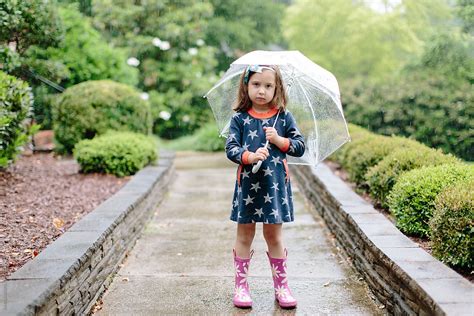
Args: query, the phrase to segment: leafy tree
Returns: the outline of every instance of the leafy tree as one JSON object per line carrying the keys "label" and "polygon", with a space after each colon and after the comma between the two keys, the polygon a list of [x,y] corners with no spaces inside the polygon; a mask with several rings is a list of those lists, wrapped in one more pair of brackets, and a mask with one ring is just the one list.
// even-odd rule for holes
{"label": "leafy tree", "polygon": [[210,19],[206,34],[206,42],[210,45],[219,49],[217,56],[219,63],[218,70],[226,70],[231,62],[242,53],[257,49],[262,49],[269,44],[280,43],[283,41],[281,31],[281,21],[283,17],[285,5],[268,0],[261,1],[247,0],[210,0],[214,9],[214,17]]}
{"label": "leafy tree", "polygon": [[336,74],[339,79],[347,79],[356,76],[370,76],[374,78],[382,78],[397,71],[412,58],[421,55],[424,42],[437,30],[450,24],[450,11],[444,0],[406,0],[386,13],[379,13],[369,8],[365,1],[339,0],[322,0],[315,2],[308,0],[297,0],[293,5],[289,7],[283,24],[285,36],[289,43],[291,48],[299,49],[310,58]]}
{"label": "leafy tree", "polygon": [[463,23],[463,31],[466,32],[470,33],[474,32],[474,1],[472,0],[458,0],[457,3],[457,15],[462,19]]}
{"label": "leafy tree", "polygon": [[114,1],[108,0],[98,0],[93,2],[92,14],[94,26],[113,44],[120,47],[127,47],[131,62],[135,64],[140,71],[139,87],[149,93],[152,110],[155,114],[154,131],[162,137],[174,138],[191,132],[210,119],[210,111],[202,96],[216,79],[213,74],[216,64],[215,49],[206,45],[205,38],[208,22],[212,17],[212,5],[206,1],[197,1],[155,0],[144,2],[125,0]]}
{"label": "leafy tree", "polygon": [[[120,82],[135,85],[138,81],[138,71],[126,64],[127,56],[123,49],[116,48],[106,43],[100,33],[91,26],[89,19],[81,14],[75,5],[61,5],[58,11],[65,33],[63,40],[55,47],[43,48],[35,45],[30,47],[24,54],[22,69],[34,74],[29,80],[32,84],[35,97],[34,112],[36,121],[41,123],[43,128],[52,128],[51,113],[51,94],[59,92],[51,87],[56,84],[66,88],[81,82],[91,80],[110,79]],[[37,79],[47,80],[49,86]]]}
{"label": "leafy tree", "polygon": [[58,47],[49,47],[45,49],[35,46],[31,47],[26,53],[27,65],[32,68],[36,72],[65,87],[71,86],[81,82],[90,80],[109,79],[116,81],[133,85],[137,84],[137,71],[126,64],[127,57],[124,51],[113,47],[105,42],[100,33],[91,26],[89,20],[80,13],[75,6],[68,6],[59,8],[60,17],[65,29],[65,37]]}
{"label": "leafy tree", "polygon": [[31,45],[36,45],[42,47],[54,46],[59,43],[62,33],[62,29],[53,2],[38,0],[23,1],[13,0],[0,0],[0,34],[0,44],[13,46],[17,52],[22,53]]}

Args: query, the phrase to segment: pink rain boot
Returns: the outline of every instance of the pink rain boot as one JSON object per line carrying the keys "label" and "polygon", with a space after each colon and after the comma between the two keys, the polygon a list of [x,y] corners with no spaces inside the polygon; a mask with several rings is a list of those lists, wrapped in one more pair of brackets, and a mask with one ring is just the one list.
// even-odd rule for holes
{"label": "pink rain boot", "polygon": [[236,255],[235,249],[233,249],[234,260],[235,274],[235,288],[233,302],[236,307],[243,308],[250,308],[252,305],[252,300],[250,296],[249,287],[247,280],[248,275],[249,271],[249,264],[254,252],[253,249],[250,253],[250,258],[246,259],[241,258]]}
{"label": "pink rain boot", "polygon": [[287,275],[286,271],[287,267],[286,263],[287,259],[287,250],[285,247],[284,252],[286,257],[281,259],[277,258],[272,258],[267,250],[267,254],[271,265],[275,294],[275,298],[281,308],[295,308],[297,304],[297,300],[293,297],[288,285]]}

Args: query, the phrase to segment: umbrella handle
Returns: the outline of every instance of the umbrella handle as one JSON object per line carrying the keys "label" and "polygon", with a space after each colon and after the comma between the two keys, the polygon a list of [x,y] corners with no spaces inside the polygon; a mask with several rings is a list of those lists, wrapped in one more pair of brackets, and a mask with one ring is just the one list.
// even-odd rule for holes
{"label": "umbrella handle", "polygon": [[262,164],[262,160],[259,160],[258,163],[253,166],[252,171],[255,174],[260,168]]}

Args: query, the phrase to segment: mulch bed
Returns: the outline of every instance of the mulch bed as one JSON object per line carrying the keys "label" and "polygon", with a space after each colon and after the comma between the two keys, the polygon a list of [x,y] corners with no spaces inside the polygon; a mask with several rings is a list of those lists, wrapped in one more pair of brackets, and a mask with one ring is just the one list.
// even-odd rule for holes
{"label": "mulch bed", "polygon": [[[356,184],[350,181],[348,173],[336,162],[326,160],[325,163],[332,171],[348,185],[360,196],[369,203],[395,225],[396,220],[392,214],[388,210],[381,207],[379,203],[372,199],[369,194],[366,193],[357,188]],[[423,249],[432,255],[431,243],[429,239],[424,237],[420,238],[422,237],[406,236],[416,243]],[[453,269],[474,284],[474,272],[467,269],[451,268]]]}
{"label": "mulch bed", "polygon": [[130,177],[118,178],[112,175],[96,174],[80,174],[77,162],[71,157],[57,157],[50,153],[39,153],[31,155],[22,156],[11,166],[0,172],[0,282],[27,262],[36,256],[49,244],[56,239],[76,222],[116,192],[128,181]]}

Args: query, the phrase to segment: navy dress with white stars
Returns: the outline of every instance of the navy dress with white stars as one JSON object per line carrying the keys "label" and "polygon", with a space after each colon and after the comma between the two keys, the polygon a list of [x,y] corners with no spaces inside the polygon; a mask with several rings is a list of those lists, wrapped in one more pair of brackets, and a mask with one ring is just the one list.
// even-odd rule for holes
{"label": "navy dress with white stars", "polygon": [[273,144],[269,143],[269,156],[262,164],[257,174],[252,173],[253,164],[246,164],[246,160],[243,156],[247,155],[246,151],[254,152],[265,145],[266,139],[263,127],[272,127],[279,111],[273,107],[269,112],[263,113],[256,112],[252,109],[246,112],[236,112],[231,120],[229,134],[226,143],[226,155],[232,161],[238,164],[237,175],[230,219],[239,223],[249,223],[262,222],[271,224],[276,223],[290,222],[294,221],[293,199],[290,180],[290,176],[286,158],[286,154],[298,157],[303,156],[305,149],[304,139],[298,130],[293,116],[288,110],[280,113],[275,128],[279,135],[288,139],[287,146],[282,149]]}

